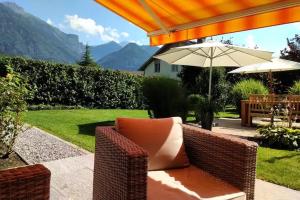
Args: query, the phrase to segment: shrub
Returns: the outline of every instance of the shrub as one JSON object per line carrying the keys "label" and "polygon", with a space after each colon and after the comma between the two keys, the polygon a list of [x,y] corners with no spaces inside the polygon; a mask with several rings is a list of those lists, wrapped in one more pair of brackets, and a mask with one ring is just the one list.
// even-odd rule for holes
{"label": "shrub", "polygon": [[238,112],[240,113],[241,111],[241,106],[240,101],[248,99],[251,94],[268,94],[268,89],[264,86],[262,82],[253,79],[249,79],[247,80],[243,80],[235,84],[232,89],[232,98],[233,102],[236,106]]}
{"label": "shrub", "polygon": [[184,122],[186,118],[186,110],[185,93],[184,89],[180,83],[180,82],[172,79],[161,77],[152,77],[150,78],[146,78],[143,83],[143,93],[147,103],[149,112],[151,117],[158,118],[178,116],[182,117]]}
{"label": "shrub", "polygon": [[283,127],[274,127],[268,126],[270,127],[266,127],[258,129],[258,130],[262,137],[262,141],[264,145],[271,147],[282,149],[288,149],[290,150],[299,149],[300,143],[300,129],[294,129]]}
{"label": "shrub", "polygon": [[299,81],[295,81],[292,87],[290,87],[289,92],[289,94],[298,95],[300,95],[300,81],[298,80]]}
{"label": "shrub", "polygon": [[107,70],[103,70],[95,67],[91,67],[87,66],[83,67],[76,65],[69,65],[49,62],[36,60],[26,59],[18,57],[0,57],[0,67],[10,63],[15,68],[13,69],[27,79],[33,96],[28,102],[31,105],[45,105],[56,106],[54,105],[77,106],[99,108],[122,108],[126,109],[141,108],[143,107],[143,99],[141,89],[141,84],[144,77],[124,72]]}
{"label": "shrub", "polygon": [[205,129],[210,130],[212,129],[212,124],[214,117],[214,113],[219,112],[217,111],[221,108],[217,105],[217,103],[213,101],[209,101],[208,98],[200,95],[194,94],[188,96],[188,106],[189,110],[193,110],[197,121],[200,120],[201,122],[201,127]]}
{"label": "shrub", "polygon": [[22,129],[21,113],[26,110],[26,103],[25,98],[26,100],[27,90],[25,84],[16,74],[6,74],[6,77],[0,77],[0,94],[1,92],[0,101],[0,158],[4,158],[8,156],[12,152],[12,148],[14,144],[16,138]]}

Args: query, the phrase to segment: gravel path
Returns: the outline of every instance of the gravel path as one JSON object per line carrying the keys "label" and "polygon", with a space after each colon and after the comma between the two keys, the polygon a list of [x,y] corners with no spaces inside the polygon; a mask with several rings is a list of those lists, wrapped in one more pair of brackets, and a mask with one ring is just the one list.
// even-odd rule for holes
{"label": "gravel path", "polygon": [[41,130],[37,128],[33,127],[20,134],[17,139],[15,144],[14,149],[28,164],[34,164],[44,162],[61,159],[69,157],[84,155],[88,153],[87,151],[83,150],[76,146],[66,142]]}

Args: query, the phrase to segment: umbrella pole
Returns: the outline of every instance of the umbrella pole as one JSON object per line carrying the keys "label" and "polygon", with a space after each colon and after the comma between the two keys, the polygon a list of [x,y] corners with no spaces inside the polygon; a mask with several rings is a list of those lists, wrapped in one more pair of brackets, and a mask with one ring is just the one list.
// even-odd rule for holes
{"label": "umbrella pole", "polygon": [[212,62],[213,56],[212,58],[213,54],[213,51],[211,47],[211,54],[210,63],[210,67],[209,82],[209,86],[208,99],[210,102],[211,98],[211,91],[212,77]]}
{"label": "umbrella pole", "polygon": [[210,68],[209,81],[209,86],[208,99],[210,102],[211,98],[211,91],[212,77],[212,65]]}
{"label": "umbrella pole", "polygon": [[271,70],[268,75],[269,77],[269,84],[270,92],[269,90],[270,94],[272,94],[274,93],[273,84],[273,78]]}

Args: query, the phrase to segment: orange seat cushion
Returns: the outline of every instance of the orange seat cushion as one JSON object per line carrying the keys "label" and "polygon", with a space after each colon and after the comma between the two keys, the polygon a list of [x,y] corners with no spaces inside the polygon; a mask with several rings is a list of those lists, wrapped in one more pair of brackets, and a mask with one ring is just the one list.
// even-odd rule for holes
{"label": "orange seat cushion", "polygon": [[147,200],[164,200],[168,199],[177,200],[198,200],[202,199],[209,200],[228,200],[226,199],[245,200],[246,198],[246,194],[223,180],[219,179],[208,173],[192,165],[188,166],[190,167],[179,169],[173,169],[161,171],[148,171],[147,194]]}
{"label": "orange seat cushion", "polygon": [[153,119],[145,119],[123,118],[116,118],[116,128],[118,132],[131,140],[143,148],[147,151],[149,155],[148,166],[148,170],[156,170],[174,168],[185,167],[189,165],[189,161],[185,152],[183,138],[182,121],[180,117],[171,117],[173,118]]}

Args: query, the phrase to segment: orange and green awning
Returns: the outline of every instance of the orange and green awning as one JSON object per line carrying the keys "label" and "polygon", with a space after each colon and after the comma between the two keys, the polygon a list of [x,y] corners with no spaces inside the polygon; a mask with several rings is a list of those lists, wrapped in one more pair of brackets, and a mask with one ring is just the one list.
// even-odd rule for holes
{"label": "orange and green awning", "polygon": [[95,1],[146,31],[150,39],[150,45],[160,45],[170,43],[217,35],[265,27],[295,22],[300,21],[300,0],[95,0]]}

